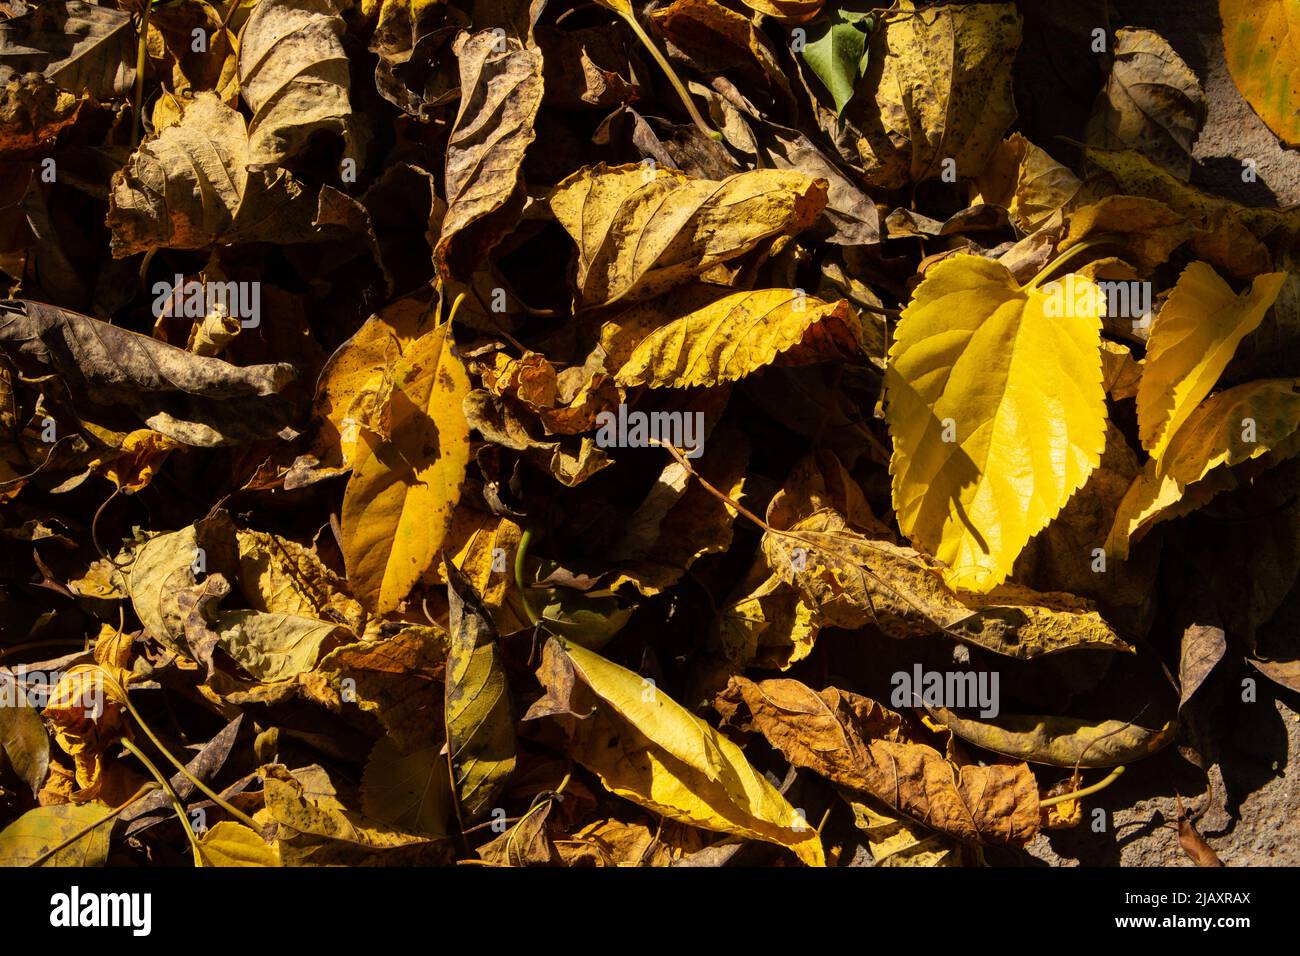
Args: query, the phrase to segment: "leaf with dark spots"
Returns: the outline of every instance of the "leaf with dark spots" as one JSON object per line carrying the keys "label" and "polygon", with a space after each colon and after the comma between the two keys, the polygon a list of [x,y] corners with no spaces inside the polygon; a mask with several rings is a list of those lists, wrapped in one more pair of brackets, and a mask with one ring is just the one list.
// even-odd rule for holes
{"label": "leaf with dark spots", "polygon": [[293,366],[285,362],[240,368],[217,358],[203,357],[84,315],[35,302],[0,302],[0,349],[13,362],[33,375],[57,375],[75,412],[90,418],[125,411],[139,422],[182,444],[207,447],[270,437],[287,427],[291,406],[278,394],[294,376]]}

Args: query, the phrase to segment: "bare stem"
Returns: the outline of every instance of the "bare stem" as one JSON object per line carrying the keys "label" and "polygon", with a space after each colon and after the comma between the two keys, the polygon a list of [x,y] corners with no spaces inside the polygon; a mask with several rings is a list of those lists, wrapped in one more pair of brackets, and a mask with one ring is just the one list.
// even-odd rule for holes
{"label": "bare stem", "polygon": [[1076,800],[1096,793],[1106,788],[1122,775],[1126,766],[1120,765],[1113,769],[1111,773],[1101,781],[1089,787],[1041,800],[1039,804],[1040,808],[1045,807],[1072,800]]}
{"label": "bare stem", "polygon": [[630,7],[625,11],[616,6],[609,7],[627,23],[637,38],[646,48],[664,72],[677,93],[693,122],[706,136],[716,141],[722,141],[722,134],[711,127],[704,119],[694,104],[688,91],[667,59],[659,50],[642,28]]}
{"label": "bare stem", "polygon": [[144,77],[147,60],[147,50],[148,30],[152,7],[152,0],[145,3],[140,25],[137,52],[137,71],[134,94],[131,144],[133,148],[139,144],[143,120]]}
{"label": "bare stem", "polygon": [[123,737],[121,742],[124,747],[141,761],[170,798],[173,808],[181,823],[182,828],[190,841],[195,866],[200,868],[203,864],[198,841],[190,825],[189,819],[179,797],[168,781],[159,770],[139,748],[127,738]]}

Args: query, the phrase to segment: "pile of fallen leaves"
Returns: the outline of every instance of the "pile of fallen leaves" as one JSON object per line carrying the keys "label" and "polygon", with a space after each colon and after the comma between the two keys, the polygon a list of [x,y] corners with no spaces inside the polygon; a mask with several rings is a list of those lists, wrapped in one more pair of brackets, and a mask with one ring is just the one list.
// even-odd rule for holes
{"label": "pile of fallen leaves", "polygon": [[[1027,843],[1045,828],[1093,826],[1094,789],[1173,743],[1201,769],[1217,760],[1224,706],[1248,706],[1256,677],[1298,689],[1300,369],[1299,211],[1241,205],[1188,184],[1207,103],[1198,80],[1160,34],[1110,21],[1104,1],[873,5],[831,0],[455,0],[3,0],[0,20],[0,509],[0,863],[316,865],[478,862],[492,865],[963,864]],[[1278,65],[1285,0],[1221,0],[1230,67],[1241,91],[1285,144],[1300,141],[1293,76]]]}

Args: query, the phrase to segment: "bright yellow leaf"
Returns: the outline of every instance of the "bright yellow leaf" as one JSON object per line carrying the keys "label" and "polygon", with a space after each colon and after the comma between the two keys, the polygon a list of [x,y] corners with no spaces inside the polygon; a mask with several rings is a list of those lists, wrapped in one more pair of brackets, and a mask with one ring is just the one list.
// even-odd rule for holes
{"label": "bright yellow leaf", "polygon": [[395,609],[431,565],[450,528],[470,454],[469,429],[461,405],[469,389],[469,378],[460,359],[453,353],[446,324],[417,339],[401,357],[395,370],[390,412],[391,440],[385,440],[367,430],[358,448],[341,509],[342,548],[350,582],[357,597],[380,613]]}
{"label": "bright yellow leaf", "polygon": [[887,417],[893,442],[893,500],[902,532],[949,567],[945,577],[951,587],[986,593],[1007,578],[1017,555],[1033,535],[1045,528],[1097,465],[1104,447],[1106,418],[1099,342],[1104,301],[1094,284],[1074,274],[1045,287],[1021,287],[1001,263],[959,254],[931,268],[899,320],[886,377]]}
{"label": "bright yellow leaf", "polygon": [[573,757],[598,775],[610,790],[670,819],[704,828],[788,846],[806,865],[825,866],[824,854],[818,833],[748,761],[738,746],[656,688],[652,682],[580,646],[554,638],[546,645],[540,676],[550,692],[551,703],[563,710],[575,675],[598,699],[590,716],[574,721]]}
{"label": "bright yellow leaf", "polygon": [[1293,0],[1219,0],[1223,40],[1228,68],[1237,87],[1255,111],[1274,133],[1289,146],[1300,146],[1300,88],[1295,81],[1300,71],[1300,5]]}
{"label": "bright yellow leaf", "polygon": [[252,829],[242,824],[231,821],[220,821],[204,833],[199,842],[199,854],[205,866],[216,867],[280,867],[279,854],[276,847],[268,844]]}
{"label": "bright yellow leaf", "polygon": [[1243,384],[1217,394],[1194,409],[1166,445],[1162,457],[1149,461],[1144,471],[1136,477],[1118,508],[1106,547],[1110,552],[1126,558],[1131,544],[1156,523],[1189,512],[1235,484],[1229,468],[1267,454],[1278,460],[1300,451],[1300,379],[1270,379]]}
{"label": "bright yellow leaf", "polygon": [[1158,460],[1186,418],[1210,392],[1242,338],[1257,327],[1279,293],[1286,274],[1270,273],[1258,277],[1247,292],[1238,297],[1207,263],[1193,262],[1186,268],[1153,322],[1137,396],[1139,434],[1143,446]]}
{"label": "bright yellow leaf", "polygon": [[769,289],[731,294],[673,319],[652,331],[638,343],[615,377],[620,386],[678,387],[711,386],[740,379],[773,362],[780,355],[803,344],[807,353],[829,357],[860,352],[861,330],[856,314],[845,300],[829,303],[792,289]]}

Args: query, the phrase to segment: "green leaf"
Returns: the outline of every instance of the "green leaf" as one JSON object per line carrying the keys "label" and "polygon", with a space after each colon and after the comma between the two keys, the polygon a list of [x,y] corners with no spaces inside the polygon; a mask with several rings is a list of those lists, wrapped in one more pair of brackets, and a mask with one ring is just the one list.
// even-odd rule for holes
{"label": "green leaf", "polygon": [[805,62],[830,93],[834,101],[837,115],[841,115],[854,94],[857,82],[865,73],[868,60],[867,43],[875,21],[873,15],[835,9],[807,27],[808,37],[801,54]]}

